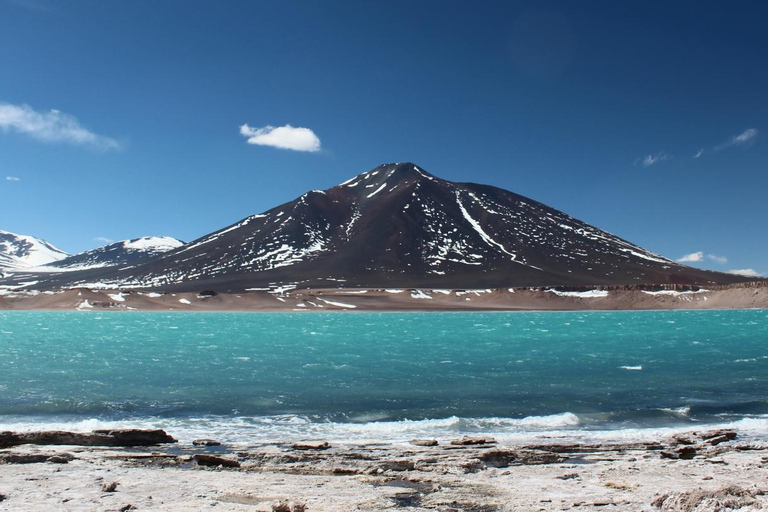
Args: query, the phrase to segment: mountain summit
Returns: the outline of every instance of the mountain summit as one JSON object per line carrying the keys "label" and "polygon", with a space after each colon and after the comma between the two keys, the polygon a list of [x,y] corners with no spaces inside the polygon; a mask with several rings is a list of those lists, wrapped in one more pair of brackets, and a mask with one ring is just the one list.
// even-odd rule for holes
{"label": "mountain summit", "polygon": [[639,284],[715,284],[745,280],[731,275],[690,268],[653,253],[538,202],[493,186],[443,181],[411,163],[384,164],[332,188],[307,192],[294,200],[210,234],[128,269],[90,270],[46,277],[49,286],[99,285],[182,290],[197,290],[204,286],[230,292],[279,285],[306,287],[421,287],[454,288]]}
{"label": "mountain summit", "polygon": [[0,270],[10,270],[44,265],[68,257],[67,253],[49,243],[44,240],[28,235],[20,235],[6,231],[0,230]]}

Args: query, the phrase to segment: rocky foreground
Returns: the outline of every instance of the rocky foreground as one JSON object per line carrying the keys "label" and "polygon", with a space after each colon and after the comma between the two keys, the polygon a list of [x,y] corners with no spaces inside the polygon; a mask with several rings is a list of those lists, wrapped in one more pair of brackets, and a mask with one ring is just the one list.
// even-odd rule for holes
{"label": "rocky foreground", "polygon": [[53,510],[202,510],[303,512],[320,511],[434,510],[438,511],[589,510],[702,511],[755,510],[768,506],[768,444],[747,443],[731,430],[685,433],[645,442],[614,444],[581,444],[558,441],[525,446],[506,445],[489,438],[463,438],[451,440],[416,439],[407,444],[333,445],[326,442],[278,443],[246,447],[221,445],[216,439],[203,439],[180,445],[164,431],[128,431],[0,433],[0,510],[48,511]]}

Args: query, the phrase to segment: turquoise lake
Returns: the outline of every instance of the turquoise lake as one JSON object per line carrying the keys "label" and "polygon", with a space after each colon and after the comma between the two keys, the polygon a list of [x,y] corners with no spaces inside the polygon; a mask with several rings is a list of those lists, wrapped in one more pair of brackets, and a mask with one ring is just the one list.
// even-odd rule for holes
{"label": "turquoise lake", "polygon": [[61,427],[86,428],[110,425],[162,426],[182,438],[205,434],[236,442],[323,436],[337,440],[406,439],[413,435],[450,436],[477,431],[507,437],[549,434],[584,436],[612,433],[615,437],[650,429],[670,429],[704,425],[736,424],[758,435],[768,428],[768,310],[736,311],[441,313],[312,313],[0,312],[0,429]]}

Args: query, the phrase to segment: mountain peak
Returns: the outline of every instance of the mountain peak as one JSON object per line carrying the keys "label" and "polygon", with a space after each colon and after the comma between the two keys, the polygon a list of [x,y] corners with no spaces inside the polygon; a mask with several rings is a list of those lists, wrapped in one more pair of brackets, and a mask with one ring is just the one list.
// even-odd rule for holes
{"label": "mountain peak", "polygon": [[0,268],[20,268],[33,267],[62,259],[68,256],[68,254],[49,243],[44,240],[31,236],[18,234],[2,230],[0,230]]}
{"label": "mountain peak", "polygon": [[328,190],[308,192],[296,199],[202,237],[186,245],[153,256],[127,246],[153,246],[157,240],[142,239],[121,243],[113,252],[104,248],[57,263],[79,271],[13,277],[13,283],[37,280],[50,288],[98,283],[102,286],[190,290],[208,286],[230,292],[281,285],[317,288],[340,285],[345,287],[470,289],[529,286],[577,286],[657,284],[703,284],[736,282],[747,278],[692,269],[651,252],[536,201],[496,187],[439,179],[411,162],[385,163]]}
{"label": "mountain peak", "polygon": [[375,188],[377,190],[386,186],[394,187],[399,185],[418,182],[424,180],[443,181],[427,172],[417,165],[410,162],[403,162],[401,163],[389,163],[383,164],[369,171],[364,172],[338,185],[338,187],[354,188],[362,184],[365,189]]}

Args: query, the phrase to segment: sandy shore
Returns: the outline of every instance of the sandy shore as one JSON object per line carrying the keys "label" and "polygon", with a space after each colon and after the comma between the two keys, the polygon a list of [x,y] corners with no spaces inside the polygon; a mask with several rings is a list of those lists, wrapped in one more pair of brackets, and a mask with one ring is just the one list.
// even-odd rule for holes
{"label": "sandy shore", "polygon": [[767,444],[745,443],[732,430],[706,433],[692,433],[628,444],[577,444],[558,442],[528,446],[497,444],[455,445],[446,440],[435,446],[404,444],[301,446],[280,443],[255,446],[202,446],[166,444],[142,448],[20,445],[0,450],[0,510],[48,511],[55,510],[130,510],[323,511],[436,510],[440,511],[619,510],[677,511],[756,510],[768,505]]}
{"label": "sandy shore", "polygon": [[236,293],[217,293],[213,295],[195,293],[168,293],[162,292],[78,289],[54,292],[0,290],[0,309],[101,310],[192,311],[324,312],[329,311],[506,311],[529,310],[619,310],[686,309],[739,309],[768,308],[768,281],[711,288],[695,289],[654,287],[647,289],[634,289],[630,287],[599,288],[574,291],[526,288],[467,290],[401,289],[295,289],[277,288]]}

